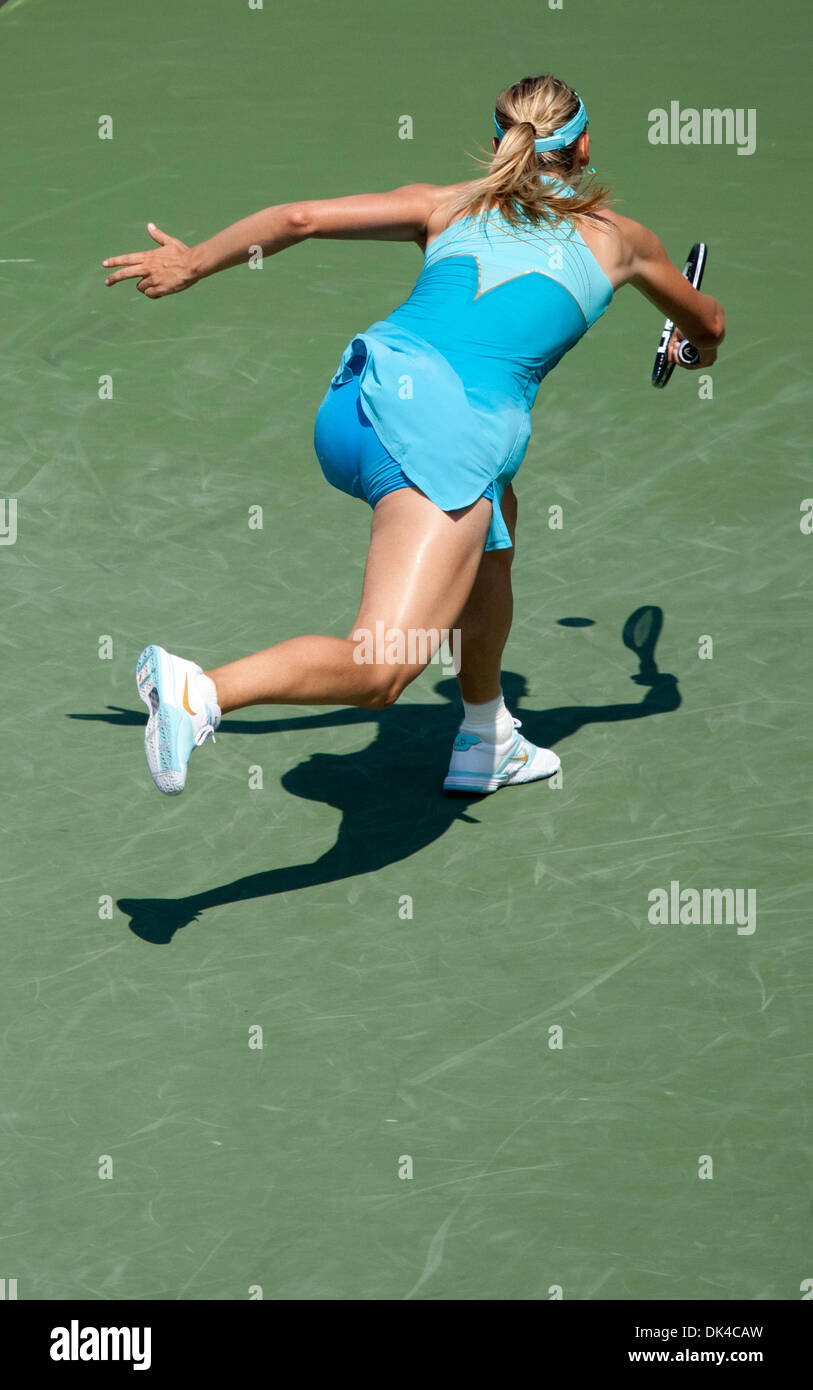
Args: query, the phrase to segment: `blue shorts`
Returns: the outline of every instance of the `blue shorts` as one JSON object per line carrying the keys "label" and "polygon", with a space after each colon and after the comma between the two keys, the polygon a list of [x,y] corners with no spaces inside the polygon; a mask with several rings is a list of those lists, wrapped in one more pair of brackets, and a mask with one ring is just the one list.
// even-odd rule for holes
{"label": "blue shorts", "polygon": [[[314,431],[314,446],[324,476],[331,485],[352,496],[366,500],[372,508],[388,493],[413,485],[398,463],[385,448],[362,407],[359,388],[359,377],[365,361],[364,354],[352,358],[348,364],[353,374],[351,380],[337,387],[330,386],[317,414]],[[489,483],[482,496],[493,501],[493,484]]]}

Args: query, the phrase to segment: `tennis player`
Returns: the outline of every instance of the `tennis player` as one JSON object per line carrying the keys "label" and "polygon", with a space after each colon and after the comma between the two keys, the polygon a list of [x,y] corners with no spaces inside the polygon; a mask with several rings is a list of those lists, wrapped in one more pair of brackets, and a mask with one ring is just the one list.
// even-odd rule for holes
{"label": "tennis player", "polygon": [[[146,646],[137,663],[138,693],[149,709],[145,744],[150,773],[162,793],[183,791],[191,751],[213,736],[224,713],[258,704],[390,706],[428,663],[444,629],[460,631],[462,718],[444,788],[475,795],[552,776],[560,765],[558,756],[525,740],[501,696],[501,657],[512,622],[511,566],[517,510],[512,482],[529,443],[531,410],[541,381],[607,309],[615,291],[630,283],[678,325],[669,349],[672,362],[682,337],[701,350],[693,371],[712,365],[726,325],[720,303],[690,286],[652,231],[610,209],[607,189],[581,181],[591,158],[588,119],[582,99],[565,81],[547,75],[524,78],[499,94],[494,115],[493,157],[480,179],[449,186],[416,183],[390,192],[277,205],[256,213],[192,247],[148,223],[155,249],[106,259],[107,285],[135,277],[140,291],[152,300],[187,289],[209,275],[246,262],[253,246],[273,255],[310,238],[415,241],[425,254],[422,271],[408,300],[348,343],[316,417],[315,449],[328,482],[373,507],[371,533],[359,611],[349,637],[301,635],[209,671],[156,645]],[[369,660],[369,635],[384,632],[386,647]]]}

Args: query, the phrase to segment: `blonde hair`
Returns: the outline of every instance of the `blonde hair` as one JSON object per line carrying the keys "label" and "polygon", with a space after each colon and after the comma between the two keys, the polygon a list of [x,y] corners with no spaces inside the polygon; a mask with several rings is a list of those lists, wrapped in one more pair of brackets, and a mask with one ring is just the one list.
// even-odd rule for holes
{"label": "blonde hair", "polygon": [[[454,199],[449,209],[450,220],[466,214],[475,216],[496,207],[508,221],[516,225],[525,220],[537,225],[543,222],[554,223],[576,216],[598,216],[596,209],[609,200],[610,190],[590,180],[585,190],[578,189],[583,173],[577,157],[576,140],[565,148],[536,154],[535,139],[549,137],[577,113],[580,98],[568,84],[550,74],[535,77],[526,77],[501,92],[497,100],[495,114],[504,134],[491,160],[479,161],[489,169],[485,176],[472,182]],[[572,195],[558,190],[563,183],[577,190]],[[551,176],[556,182],[540,178],[541,173]]]}

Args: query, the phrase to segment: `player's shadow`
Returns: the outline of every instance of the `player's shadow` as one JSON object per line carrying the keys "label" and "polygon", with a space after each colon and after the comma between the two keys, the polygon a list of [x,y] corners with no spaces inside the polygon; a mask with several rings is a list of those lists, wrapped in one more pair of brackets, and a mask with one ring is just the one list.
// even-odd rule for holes
{"label": "player's shadow", "polygon": [[[208,908],[293,891],[368,873],[408,858],[443,835],[455,820],[479,824],[465,809],[481,799],[476,795],[444,796],[440,786],[460,716],[457,683],[454,678],[441,680],[434,688],[450,702],[445,706],[402,703],[380,712],[349,708],[312,715],[250,721],[227,716],[222,723],[223,731],[255,734],[373,724],[378,736],[362,751],[343,755],[316,753],[282,776],[282,785],[293,795],[331,805],[343,813],[336,843],[316,860],[267,869],[183,898],[121,898],[116,905],[131,918],[130,928],[142,939],[153,944],[168,944],[176,930],[197,919]],[[676,710],[680,704],[676,676],[659,672],[653,656],[662,621],[661,609],[648,606],[633,613],[624,626],[623,640],[637,655],[640,669],[630,678],[647,689],[641,701],[595,706],[567,706],[535,711],[519,707],[528,690],[524,676],[503,671],[503,689],[508,707],[522,718],[523,733],[534,743],[550,748],[571,736],[585,724],[635,719]],[[143,726],[144,716],[132,711],[110,706],[111,714],[69,716]],[[569,626],[586,625],[588,620],[562,620]]]}

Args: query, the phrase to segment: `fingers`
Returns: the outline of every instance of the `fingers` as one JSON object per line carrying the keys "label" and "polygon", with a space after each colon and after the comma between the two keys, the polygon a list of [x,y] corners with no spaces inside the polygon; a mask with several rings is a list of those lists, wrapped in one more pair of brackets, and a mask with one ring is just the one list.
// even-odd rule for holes
{"label": "fingers", "polygon": [[124,255],[105,259],[102,263],[104,268],[126,265],[131,265],[141,261],[145,255],[150,253],[142,252],[137,253],[131,253]]}
{"label": "fingers", "polygon": [[[106,258],[102,263],[103,268],[134,265],[141,263],[149,252],[139,252]],[[161,245],[165,245],[175,240],[152,223],[147,223],[147,230],[152,239]]]}
{"label": "fingers", "polygon": [[111,286],[119,281],[131,279],[138,279],[136,289],[150,299],[162,297],[168,292],[164,289],[158,289],[152,277],[152,272],[142,260],[139,263],[117,271],[106,279],[105,286]]}
{"label": "fingers", "polygon": [[151,222],[147,224],[147,229],[149,234],[153,240],[162,245],[163,245],[174,239]]}
{"label": "fingers", "polygon": [[149,298],[161,298],[163,292],[157,290],[151,277],[151,273],[142,262],[140,264],[120,270],[106,279],[105,285],[110,286],[120,281],[134,278],[138,279],[137,290]]}
{"label": "fingers", "polygon": [[672,364],[679,364],[677,354],[679,345],[682,339],[682,335],[678,329],[674,327],[669,341],[667,355],[667,360]]}
{"label": "fingers", "polygon": [[[145,275],[146,271],[143,261],[139,260],[137,264],[130,265],[125,269],[119,270],[105,280],[105,285],[110,286],[122,280],[141,277]],[[112,264],[115,262],[109,262],[106,264]]]}

